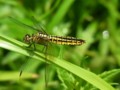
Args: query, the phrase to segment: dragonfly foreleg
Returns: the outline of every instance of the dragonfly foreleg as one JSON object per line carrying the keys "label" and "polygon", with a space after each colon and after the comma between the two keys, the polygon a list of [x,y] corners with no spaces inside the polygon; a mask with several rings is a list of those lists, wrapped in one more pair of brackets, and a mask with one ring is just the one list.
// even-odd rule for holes
{"label": "dragonfly foreleg", "polygon": [[36,50],[36,47],[35,43],[31,42],[33,43],[30,43],[27,47],[27,48],[31,48],[33,44],[33,48],[31,49]]}

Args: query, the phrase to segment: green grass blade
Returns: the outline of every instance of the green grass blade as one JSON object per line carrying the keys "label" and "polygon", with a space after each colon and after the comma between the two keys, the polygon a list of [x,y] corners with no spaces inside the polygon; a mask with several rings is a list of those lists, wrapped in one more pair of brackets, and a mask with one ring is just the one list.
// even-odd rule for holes
{"label": "green grass blade", "polygon": [[[61,59],[56,58],[51,56],[47,56],[48,60],[48,62],[49,62],[58,66],[72,73],[80,78],[84,79],[85,80],[96,87],[102,90],[114,90],[114,88],[98,76],[91,72],[86,70],[71,63]],[[0,35],[0,47],[3,48],[8,49],[8,50],[23,54],[23,55],[28,56],[34,59],[42,61],[46,62],[45,61],[45,57],[42,53],[35,51],[31,51],[25,48],[26,44],[23,43],[8,37],[1,34]]]}

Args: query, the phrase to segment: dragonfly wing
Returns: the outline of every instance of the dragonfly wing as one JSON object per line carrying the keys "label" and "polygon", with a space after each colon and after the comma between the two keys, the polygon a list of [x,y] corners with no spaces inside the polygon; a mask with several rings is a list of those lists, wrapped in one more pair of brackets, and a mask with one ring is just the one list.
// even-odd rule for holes
{"label": "dragonfly wing", "polygon": [[17,24],[29,29],[30,29],[40,32],[40,30],[38,30],[38,29],[28,25],[21,22],[12,17],[9,17],[9,19],[10,19]]}
{"label": "dragonfly wing", "polygon": [[45,31],[44,27],[43,26],[40,22],[35,19],[35,17],[33,17],[31,18],[36,28],[40,31],[46,34],[47,34]]}

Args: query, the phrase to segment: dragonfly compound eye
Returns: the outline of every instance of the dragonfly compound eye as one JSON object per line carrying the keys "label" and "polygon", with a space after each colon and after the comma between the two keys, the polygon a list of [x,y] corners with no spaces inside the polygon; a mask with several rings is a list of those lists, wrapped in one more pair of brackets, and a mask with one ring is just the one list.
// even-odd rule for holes
{"label": "dragonfly compound eye", "polygon": [[24,38],[24,42],[29,43],[30,43],[31,39],[31,36],[28,34],[26,34]]}

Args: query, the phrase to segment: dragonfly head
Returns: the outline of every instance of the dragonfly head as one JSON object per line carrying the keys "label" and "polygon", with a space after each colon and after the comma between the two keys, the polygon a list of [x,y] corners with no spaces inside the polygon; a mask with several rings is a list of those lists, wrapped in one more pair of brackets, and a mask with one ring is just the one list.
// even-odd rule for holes
{"label": "dragonfly head", "polygon": [[31,36],[28,34],[26,34],[24,38],[24,42],[29,43],[31,42]]}

